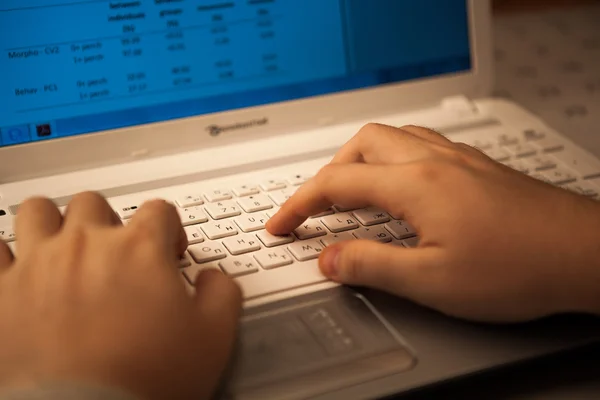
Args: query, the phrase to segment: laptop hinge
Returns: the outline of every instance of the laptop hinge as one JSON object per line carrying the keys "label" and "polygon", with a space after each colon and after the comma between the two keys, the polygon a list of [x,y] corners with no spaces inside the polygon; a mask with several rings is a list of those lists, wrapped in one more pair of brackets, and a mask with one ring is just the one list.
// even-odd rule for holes
{"label": "laptop hinge", "polygon": [[475,103],[471,100],[465,96],[460,95],[448,97],[443,99],[441,103],[442,108],[449,111],[457,113],[460,116],[468,116],[477,115],[479,112]]}

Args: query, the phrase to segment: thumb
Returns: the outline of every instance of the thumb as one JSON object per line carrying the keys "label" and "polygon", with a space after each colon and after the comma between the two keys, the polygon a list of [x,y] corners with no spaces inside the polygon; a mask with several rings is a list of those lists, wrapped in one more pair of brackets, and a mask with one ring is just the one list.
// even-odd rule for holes
{"label": "thumb", "polygon": [[409,249],[373,241],[359,240],[338,243],[325,249],[321,255],[319,262],[322,273],[334,281],[344,284],[367,287],[384,291],[407,298],[418,298],[420,293],[426,290],[428,270],[427,265],[433,265],[435,255],[428,249]]}
{"label": "thumb", "polygon": [[194,319],[197,321],[198,339],[204,342],[202,357],[211,368],[203,373],[203,380],[208,383],[216,383],[224,372],[233,349],[236,337],[238,324],[242,309],[242,294],[238,285],[219,271],[213,270],[206,270],[198,274],[195,284],[196,292],[195,300],[196,304]]}

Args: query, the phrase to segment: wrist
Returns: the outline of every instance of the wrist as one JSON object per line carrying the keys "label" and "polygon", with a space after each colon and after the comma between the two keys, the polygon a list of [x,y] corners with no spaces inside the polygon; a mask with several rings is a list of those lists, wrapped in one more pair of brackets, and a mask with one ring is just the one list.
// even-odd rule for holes
{"label": "wrist", "polygon": [[559,266],[563,276],[558,283],[565,307],[562,311],[600,315],[600,203],[589,201],[578,203],[576,215],[571,230],[563,232],[563,242],[569,248],[568,257],[562,260],[563,265]]}

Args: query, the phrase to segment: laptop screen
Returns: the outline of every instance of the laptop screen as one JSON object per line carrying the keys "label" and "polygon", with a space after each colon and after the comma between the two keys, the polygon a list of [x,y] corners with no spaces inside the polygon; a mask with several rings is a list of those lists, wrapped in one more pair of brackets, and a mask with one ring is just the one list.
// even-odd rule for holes
{"label": "laptop screen", "polygon": [[1,0],[0,8],[0,146],[52,139],[322,95],[466,71],[471,68],[467,0],[113,0]]}

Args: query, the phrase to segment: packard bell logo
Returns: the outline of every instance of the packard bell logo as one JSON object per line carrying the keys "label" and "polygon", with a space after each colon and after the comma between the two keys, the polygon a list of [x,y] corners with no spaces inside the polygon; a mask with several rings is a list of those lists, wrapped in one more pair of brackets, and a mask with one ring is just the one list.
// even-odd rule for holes
{"label": "packard bell logo", "polygon": [[238,123],[230,125],[211,125],[205,128],[211,136],[217,136],[224,132],[235,130],[247,129],[259,126],[263,126],[268,124],[268,118],[264,117],[266,118],[261,119],[257,119]]}

